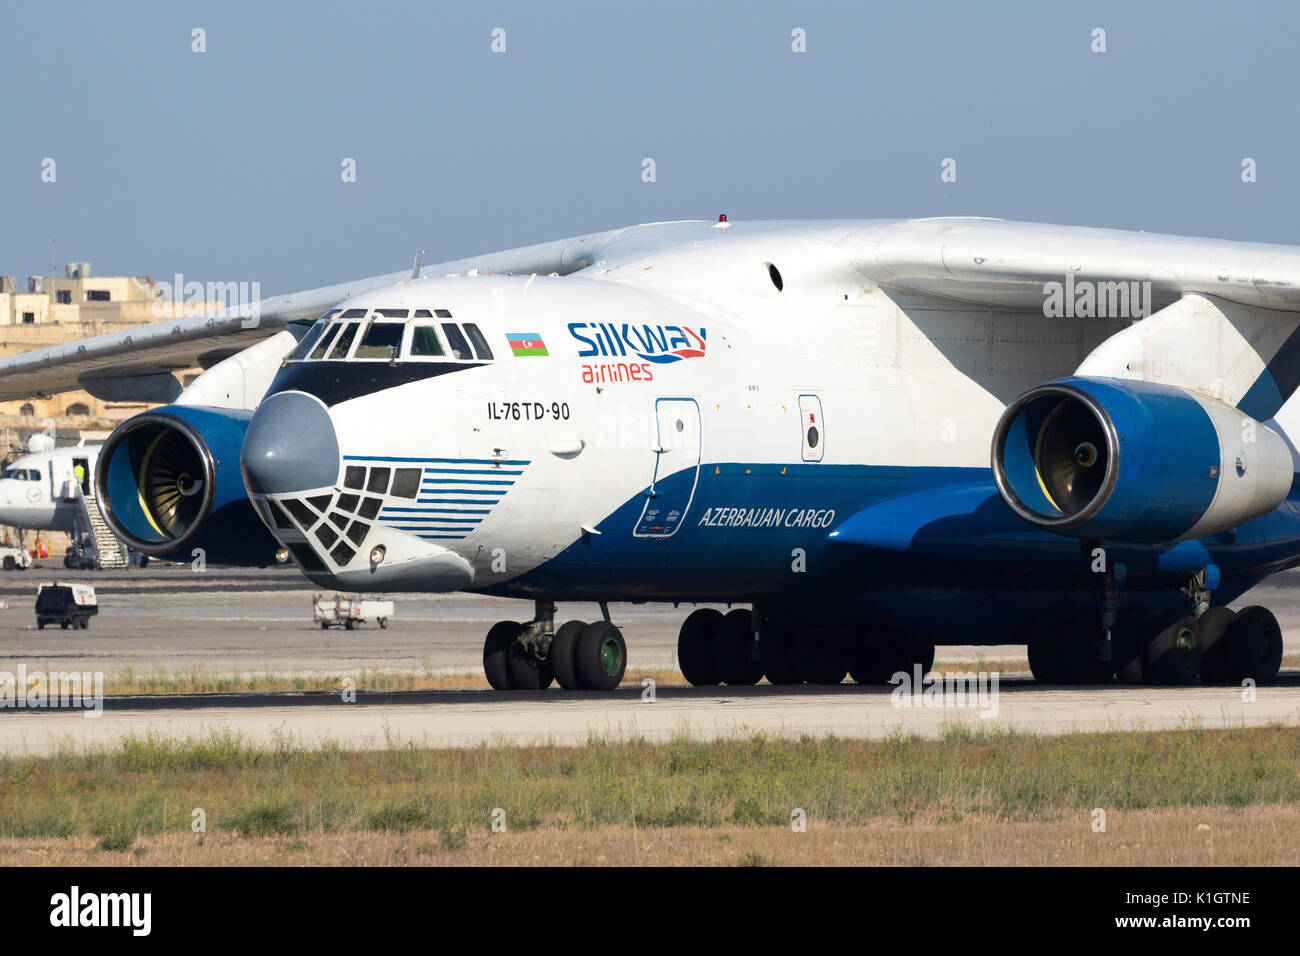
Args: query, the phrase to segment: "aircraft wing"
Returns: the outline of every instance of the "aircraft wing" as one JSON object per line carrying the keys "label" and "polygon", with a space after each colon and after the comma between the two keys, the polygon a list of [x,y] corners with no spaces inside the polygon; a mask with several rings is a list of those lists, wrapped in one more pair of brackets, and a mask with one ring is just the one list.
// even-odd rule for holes
{"label": "aircraft wing", "polygon": [[[264,299],[237,315],[234,310],[176,318],[45,348],[0,359],[0,402],[80,389],[110,400],[169,401],[178,387],[171,373],[196,366],[206,368],[282,330],[289,321],[313,319],[349,297],[381,286],[411,279],[412,270],[406,270]],[[587,267],[600,243],[624,230],[615,230],[419,267],[422,277],[477,270],[481,273],[569,273]]]}
{"label": "aircraft wing", "polygon": [[[651,223],[421,267],[421,276],[471,272],[570,274],[590,267],[617,280],[621,265],[642,273],[656,257],[667,255],[689,264],[692,251],[706,244],[729,243],[738,252],[748,243],[757,257],[775,256],[789,239],[814,240],[827,250],[827,281],[866,280],[899,300],[912,296],[992,309],[1041,311],[1052,283],[1061,285],[1063,297],[1082,284],[1131,286],[1152,316],[1106,342],[1080,368],[1081,373],[1143,378],[1206,391],[1237,403],[1253,390],[1252,411],[1263,415],[1296,390],[1300,376],[1281,360],[1300,348],[1300,249],[1286,246],[974,218],[734,223],[722,230],[707,222]],[[0,401],[81,388],[104,397],[167,401],[159,386],[176,387],[172,372],[196,366],[205,368],[281,330],[289,321],[311,319],[355,294],[411,278],[406,270],[262,300],[255,322],[238,315],[203,315],[174,319],[0,359]],[[1203,343],[1213,343],[1213,360],[1204,360]]]}
{"label": "aircraft wing", "polygon": [[[1141,380],[1191,389],[1232,404],[1261,421],[1274,416],[1300,385],[1300,248],[1286,246],[1095,229],[972,219],[939,219],[896,222],[865,230],[852,248],[854,268],[894,295],[920,294],[993,309],[1032,310],[1048,316],[1129,318],[1132,324],[1103,342],[1078,366],[1077,375]],[[1116,302],[1127,305],[1127,311],[1113,311]]]}
{"label": "aircraft wing", "polygon": [[1164,235],[1151,233],[970,218],[942,218],[890,222],[866,228],[858,234],[852,252],[855,269],[885,288],[940,296],[974,304],[1042,309],[1046,284],[1054,282],[1149,282],[1156,304],[1168,304],[1189,293],[1202,293],[1244,305],[1291,312],[1300,311],[1300,249],[1290,246]]}

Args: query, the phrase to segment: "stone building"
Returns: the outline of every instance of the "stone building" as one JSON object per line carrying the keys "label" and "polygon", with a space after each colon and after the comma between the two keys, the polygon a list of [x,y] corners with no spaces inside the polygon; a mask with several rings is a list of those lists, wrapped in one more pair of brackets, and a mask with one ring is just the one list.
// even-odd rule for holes
{"label": "stone building", "polygon": [[[68,263],[63,278],[32,276],[20,283],[13,276],[0,276],[0,357],[33,350],[168,319],[177,314],[193,314],[221,307],[222,303],[205,301],[175,303],[167,287],[160,287],[148,276],[92,277],[89,263]],[[51,419],[61,444],[71,438],[84,437],[89,441],[102,439],[118,422],[152,406],[142,403],[103,401],[81,390],[0,403],[0,457],[7,460],[20,453],[31,432],[49,429]],[[180,374],[181,384],[188,384],[199,369]]]}

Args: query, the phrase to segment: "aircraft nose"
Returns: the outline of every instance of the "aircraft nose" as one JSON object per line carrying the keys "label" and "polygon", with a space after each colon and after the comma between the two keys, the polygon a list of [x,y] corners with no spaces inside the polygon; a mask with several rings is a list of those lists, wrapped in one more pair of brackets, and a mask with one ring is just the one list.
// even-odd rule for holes
{"label": "aircraft nose", "polygon": [[335,484],[341,462],[337,437],[327,410],[318,400],[300,392],[286,392],[271,396],[263,402],[253,416],[245,435],[241,453],[241,466],[246,487],[254,493],[277,494],[309,490]]}

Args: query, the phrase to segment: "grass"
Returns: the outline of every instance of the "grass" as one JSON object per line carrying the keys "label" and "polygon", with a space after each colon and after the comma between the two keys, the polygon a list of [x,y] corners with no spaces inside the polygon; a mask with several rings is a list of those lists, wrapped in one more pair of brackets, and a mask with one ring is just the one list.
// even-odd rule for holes
{"label": "grass", "polygon": [[[879,741],[751,735],[709,742],[681,736],[664,743],[592,739],[581,747],[485,745],[469,749],[300,747],[287,740],[259,747],[226,730],[183,741],[160,736],[136,737],[97,751],[65,749],[47,757],[0,757],[0,862],[133,865],[146,856],[151,866],[208,863],[711,863],[748,866],[793,863],[1300,863],[1300,734],[1292,727],[1037,736],[1021,732],[953,725],[939,741],[901,734]],[[1106,809],[1108,833],[1091,832],[1092,810]],[[207,831],[192,831],[198,808]]]}
{"label": "grass", "polygon": [[[130,667],[105,675],[104,692],[108,695],[154,695],[291,691],[340,693],[346,679],[351,679],[356,690],[385,692],[394,691],[485,689],[489,686],[481,671],[448,671],[435,668],[431,658],[425,657],[417,669],[387,670],[364,668],[349,674],[312,674],[272,672],[269,668],[261,672],[221,673],[194,667],[180,670],[161,668],[140,672]],[[1030,666],[1024,657],[987,658],[980,653],[972,660],[936,660],[933,670],[940,674],[996,671],[1003,674],[1027,674]],[[680,671],[673,668],[628,669],[623,680],[624,686],[636,686],[647,676],[663,686],[685,686],[686,682]],[[1300,654],[1289,654],[1283,660],[1283,668],[1300,668]]]}
{"label": "grass", "polygon": [[[320,691],[338,693],[344,689],[344,680],[351,678],[354,689],[365,691],[397,691],[486,689],[489,685],[481,671],[452,672],[436,671],[427,659],[418,670],[383,670],[364,668],[353,674],[324,674],[278,673],[267,670],[261,673],[217,673],[197,668],[175,671],[159,668],[146,672],[138,672],[129,667],[115,673],[105,675],[104,688],[105,695],[164,695],[285,691]],[[664,668],[628,670],[623,683],[634,686],[648,676],[663,685],[685,684],[679,671]]]}
{"label": "grass", "polygon": [[376,751],[251,745],[227,731],[184,742],[156,736],[128,738],[116,747],[93,752],[61,752],[46,758],[0,757],[0,838],[97,836],[108,850],[129,846],[138,834],[189,833],[195,808],[203,808],[209,830],[250,838],[355,831],[389,833],[433,831],[450,834],[486,830],[500,812],[509,831],[625,826],[650,829],[788,826],[796,808],[816,825],[859,826],[882,819],[959,823],[969,817],[1022,821],[1058,820],[1102,807],[1111,812],[1166,807],[1248,807],[1300,804],[1300,735],[1291,727],[1244,729],[1035,736],[1011,731],[956,729],[940,741],[900,735],[881,741],[752,736],[709,742],[682,737],[661,744],[593,740],[584,746],[482,746],[471,749],[428,749],[402,745]]}

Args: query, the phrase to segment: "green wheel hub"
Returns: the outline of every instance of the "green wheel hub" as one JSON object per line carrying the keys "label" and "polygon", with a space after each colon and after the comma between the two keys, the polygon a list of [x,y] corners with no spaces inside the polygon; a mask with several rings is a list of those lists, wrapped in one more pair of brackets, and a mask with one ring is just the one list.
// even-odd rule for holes
{"label": "green wheel hub", "polygon": [[1193,629],[1189,627],[1182,627],[1178,632],[1175,643],[1175,651],[1181,663],[1185,666],[1190,666],[1194,663],[1197,644],[1196,635]]}
{"label": "green wheel hub", "polygon": [[622,652],[618,641],[612,638],[607,638],[601,643],[600,654],[600,660],[603,671],[610,676],[616,675],[622,666]]}

